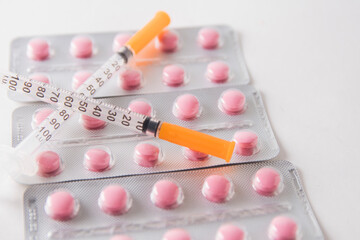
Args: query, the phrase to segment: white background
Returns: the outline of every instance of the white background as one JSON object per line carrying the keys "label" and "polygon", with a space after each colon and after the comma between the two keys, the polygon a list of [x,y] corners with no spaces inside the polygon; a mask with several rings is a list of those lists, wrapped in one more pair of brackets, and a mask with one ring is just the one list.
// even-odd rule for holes
{"label": "white background", "polygon": [[[16,1],[0,1],[0,69],[8,70],[9,46],[11,39],[19,36],[125,30],[138,29],[160,9],[167,11],[172,18],[172,27],[214,24],[228,24],[238,31],[253,85],[261,91],[275,133],[281,148],[280,158],[293,162],[301,172],[308,196],[327,239],[356,239],[360,234],[359,220],[360,212],[360,146],[359,142],[360,126],[360,1],[335,1],[331,0],[281,1],[255,0],[249,1],[208,1],[185,0],[179,1],[110,1],[70,0],[52,1],[48,0]],[[22,195],[25,187],[14,182],[0,169],[0,239],[23,239],[23,230]],[[0,143],[10,145],[11,113],[18,104],[6,99],[5,91],[1,93]]]}

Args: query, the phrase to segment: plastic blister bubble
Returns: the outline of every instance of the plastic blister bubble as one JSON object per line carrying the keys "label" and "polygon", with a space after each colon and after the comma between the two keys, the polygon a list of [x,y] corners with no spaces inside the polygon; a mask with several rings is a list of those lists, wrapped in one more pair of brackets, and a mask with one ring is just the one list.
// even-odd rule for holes
{"label": "plastic blister bubble", "polygon": [[101,172],[109,170],[113,167],[114,163],[114,159],[113,159],[111,151],[108,147],[104,146],[90,146],[86,151],[84,155],[84,165],[87,170],[94,172]]}

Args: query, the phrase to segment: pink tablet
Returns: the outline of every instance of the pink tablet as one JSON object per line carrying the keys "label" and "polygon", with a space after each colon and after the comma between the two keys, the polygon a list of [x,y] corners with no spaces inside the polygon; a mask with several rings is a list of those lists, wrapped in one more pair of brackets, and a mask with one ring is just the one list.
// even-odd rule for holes
{"label": "pink tablet", "polygon": [[174,32],[170,30],[164,30],[163,32],[159,34],[156,40],[156,47],[161,50],[165,52],[172,52],[176,50],[178,46],[178,35]]}
{"label": "pink tablet", "polygon": [[252,184],[254,190],[259,194],[265,196],[273,196],[277,194],[281,191],[283,186],[282,179],[279,173],[276,169],[269,167],[263,167],[257,171],[253,179]]}
{"label": "pink tablet", "polygon": [[110,240],[132,240],[132,238],[128,236],[124,235],[115,235],[117,236],[113,236]]}
{"label": "pink tablet", "polygon": [[184,148],[183,153],[186,159],[193,161],[203,161],[208,159],[209,155],[205,153],[203,153],[189,149],[190,148]]}
{"label": "pink tablet", "polygon": [[134,112],[135,112],[151,117],[152,115],[152,108],[151,104],[147,101],[143,99],[138,99],[131,101],[128,107],[128,109]]}
{"label": "pink tablet", "polygon": [[61,161],[60,157],[56,152],[50,151],[44,151],[39,153],[36,157],[36,161],[38,166],[38,172],[37,174],[41,176],[48,177],[57,175],[61,170]]}
{"label": "pink tablet", "polygon": [[83,126],[86,129],[91,130],[95,130],[104,128],[106,126],[106,122],[96,118],[90,117],[86,115],[81,115],[80,118],[80,122]]}
{"label": "pink tablet", "polygon": [[122,89],[127,90],[133,90],[138,89],[141,85],[142,79],[142,75],[140,71],[133,69],[128,68],[120,73],[119,75],[119,79],[118,84]]}
{"label": "pink tablet", "polygon": [[134,159],[137,164],[144,167],[153,167],[157,165],[161,159],[159,158],[160,156],[160,149],[158,145],[154,143],[146,142],[142,143],[140,143],[136,145],[134,153]]}
{"label": "pink tablet", "polygon": [[132,204],[132,200],[130,195],[125,189],[118,185],[110,185],[105,188],[102,191],[99,198],[98,203],[102,211],[110,215],[120,215],[126,213],[130,208]]}
{"label": "pink tablet", "polygon": [[206,178],[202,188],[202,193],[205,198],[211,202],[220,203],[226,202],[232,198],[234,194],[233,185],[231,181],[225,177],[220,175],[212,175]]}
{"label": "pink tablet", "polygon": [[48,108],[43,108],[36,110],[32,117],[32,121],[31,125],[33,129],[34,129],[40,125],[46,118],[54,112],[54,109]]}
{"label": "pink tablet", "polygon": [[218,83],[222,83],[228,80],[229,76],[229,67],[227,63],[223,61],[216,61],[212,62],[207,65],[206,76],[211,82]]}
{"label": "pink tablet", "polygon": [[179,86],[183,84],[185,80],[185,72],[183,67],[179,65],[173,64],[169,65],[167,65],[163,70],[162,77],[164,84],[169,86],[174,87]]}
{"label": "pink tablet", "polygon": [[271,222],[268,231],[268,235],[269,239],[274,240],[294,240],[297,238],[297,234],[298,230],[297,223],[292,219],[288,217],[284,216],[276,216]]}
{"label": "pink tablet", "polygon": [[112,159],[111,154],[109,149],[101,147],[102,148],[98,147],[99,148],[94,148],[88,149],[84,156],[84,164],[85,166],[89,171],[98,172],[104,171],[110,169],[112,164]]}
{"label": "pink tablet", "polygon": [[235,115],[243,112],[245,105],[246,99],[244,94],[240,91],[236,89],[230,89],[223,92],[219,100],[219,108],[225,113],[229,115]]}
{"label": "pink tablet", "polygon": [[162,239],[163,240],[191,240],[190,234],[186,231],[183,229],[179,228],[175,228],[175,229],[168,230],[164,235]]}
{"label": "pink tablet", "polygon": [[179,96],[175,101],[173,108],[173,114],[178,118],[182,120],[192,120],[196,118],[200,115],[200,104],[198,100],[194,95],[189,94],[186,94]]}
{"label": "pink tablet", "polygon": [[219,39],[220,35],[216,29],[212,28],[203,28],[199,31],[198,36],[198,42],[202,48],[207,49],[214,49],[218,47],[219,43]]}
{"label": "pink tablet", "polygon": [[111,237],[111,239],[109,240],[132,240],[132,238],[128,236],[124,235],[118,235]]}
{"label": "pink tablet", "polygon": [[67,191],[63,190],[57,190],[47,197],[46,203],[45,206],[45,211],[52,219],[60,221],[64,221],[69,220],[76,216],[79,210],[79,205],[78,201],[74,198],[72,194]]}
{"label": "pink tablet", "polygon": [[125,47],[126,42],[131,38],[131,35],[129,34],[117,34],[114,39],[113,42],[113,50],[114,52],[118,52],[124,45]]}
{"label": "pink tablet", "polygon": [[91,72],[87,71],[78,71],[73,75],[72,82],[72,87],[75,92],[92,74]]}
{"label": "pink tablet", "polygon": [[235,145],[235,153],[236,153],[243,156],[250,156],[256,153],[257,149],[258,137],[255,132],[249,131],[240,131],[236,132],[233,138],[236,144]]}
{"label": "pink tablet", "polygon": [[222,225],[218,230],[216,236],[216,240],[244,240],[245,238],[245,232],[240,228],[234,225],[230,224],[224,224],[226,225]]}
{"label": "pink tablet", "polygon": [[70,51],[73,56],[77,58],[88,58],[92,56],[93,50],[93,42],[91,38],[87,36],[77,36],[73,38],[71,42]]}
{"label": "pink tablet", "polygon": [[31,79],[35,80],[39,82],[42,82],[48,84],[50,83],[49,77],[47,75],[39,73],[36,73],[32,74],[28,77]]}
{"label": "pink tablet", "polygon": [[175,208],[180,205],[183,201],[184,196],[183,195],[182,189],[175,183],[169,180],[160,180],[154,185],[151,194],[151,200],[157,207],[165,209],[170,209]]}
{"label": "pink tablet", "polygon": [[33,38],[28,42],[27,49],[27,55],[30,59],[38,61],[40,61],[44,60],[48,58],[50,54],[50,48],[49,44],[46,40],[39,38]]}

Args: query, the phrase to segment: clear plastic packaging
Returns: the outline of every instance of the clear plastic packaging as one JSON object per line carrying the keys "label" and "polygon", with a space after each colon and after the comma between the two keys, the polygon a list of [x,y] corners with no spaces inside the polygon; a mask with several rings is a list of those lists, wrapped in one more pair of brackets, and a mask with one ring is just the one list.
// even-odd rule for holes
{"label": "clear plastic packaging", "polygon": [[56,221],[67,221],[73,218],[78,214],[80,206],[79,202],[69,191],[62,189],[57,189],[51,193],[47,196],[46,201],[44,208],[45,211],[48,216],[52,219]]}
{"label": "clear plastic packaging", "polygon": [[119,185],[107,185],[101,192],[100,196],[98,200],[98,205],[101,210],[105,213],[111,215],[116,216],[124,214],[131,208],[132,204],[132,198],[129,192],[121,186]]}
{"label": "clear plastic packaging", "polygon": [[[117,235],[129,236],[133,239],[170,239],[175,236],[187,236],[194,240],[207,239],[233,239],[227,237],[236,236],[240,239],[264,240],[295,239],[317,240],[324,239],[322,232],[304,192],[298,172],[290,162],[277,160],[273,161],[222,166],[223,167],[135,176],[45,184],[30,186],[24,194],[24,207],[26,239],[109,239]],[[274,195],[264,196],[257,193],[252,187],[253,177],[259,169],[275,169],[282,178],[283,190]],[[204,183],[212,176],[220,176],[229,180],[232,185],[232,196],[224,201],[209,201],[203,194]],[[71,196],[68,201],[71,206],[60,219],[50,213],[47,201],[52,194],[59,191],[66,192]],[[50,205],[55,210],[65,205]],[[79,206],[74,207],[76,201]]]}
{"label": "clear plastic packaging", "polygon": [[164,160],[164,156],[162,152],[162,150],[160,146],[157,142],[151,141],[145,141],[139,143],[135,146],[134,153],[134,160],[139,166],[146,167],[154,167],[159,164]]}
{"label": "clear plastic packaging", "polygon": [[92,39],[91,38],[91,37],[84,35],[77,35],[79,36],[75,36],[71,41],[70,46],[70,51],[71,55],[75,58],[82,59],[86,58],[90,58],[93,56],[94,52],[94,44]]}
{"label": "clear plastic packaging", "polygon": [[92,146],[87,149],[84,155],[84,165],[87,170],[94,172],[101,172],[106,171],[111,169],[111,168],[114,164],[114,160],[112,156],[111,151],[108,147],[104,146]]}
{"label": "clear plastic packaging", "polygon": [[202,193],[204,197],[208,200],[212,202],[219,203],[223,203],[228,201],[233,197],[234,193],[234,187],[232,181],[225,177],[226,176],[218,175],[211,175],[206,178],[203,185],[202,189]]}
{"label": "clear plastic packaging", "polygon": [[37,154],[35,160],[36,158],[37,167],[38,165],[37,175],[43,177],[52,177],[57,175],[61,173],[64,168],[64,166],[63,162],[60,157],[55,151],[45,150],[46,151],[41,151]]}
{"label": "clear plastic packaging", "polygon": [[173,209],[178,207],[183,203],[184,199],[184,195],[181,186],[173,181],[166,179],[161,179],[155,183],[152,189],[150,196],[150,198],[153,204],[157,207],[164,209]]}

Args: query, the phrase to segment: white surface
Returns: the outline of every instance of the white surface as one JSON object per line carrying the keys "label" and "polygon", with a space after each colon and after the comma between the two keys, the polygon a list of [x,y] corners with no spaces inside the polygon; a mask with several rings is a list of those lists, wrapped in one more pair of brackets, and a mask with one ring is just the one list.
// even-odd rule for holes
{"label": "white surface", "polygon": [[[311,204],[328,239],[355,239],[360,233],[358,217],[360,213],[360,189],[356,184],[360,184],[360,146],[359,142],[360,126],[360,102],[358,94],[360,87],[360,29],[358,25],[360,18],[360,1],[291,1],[287,0],[279,1],[256,0],[250,1],[153,1],[92,1],[88,0],[68,1],[6,1],[0,0],[1,11],[0,18],[0,69],[7,71],[10,41],[17,36],[138,29],[160,9],[168,11],[172,18],[172,26],[188,26],[223,23],[231,25],[239,32],[248,68],[252,78],[252,82],[262,93],[274,131],[282,149],[279,158],[286,159],[294,163],[301,172]],[[0,239],[23,239],[22,194],[25,188],[13,182],[4,172],[0,170]],[[17,104],[7,99],[3,91],[2,96],[1,114],[0,143],[10,145],[10,132],[11,112]]]}

